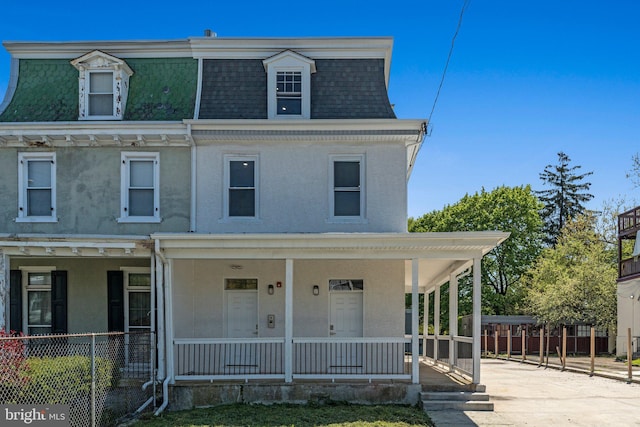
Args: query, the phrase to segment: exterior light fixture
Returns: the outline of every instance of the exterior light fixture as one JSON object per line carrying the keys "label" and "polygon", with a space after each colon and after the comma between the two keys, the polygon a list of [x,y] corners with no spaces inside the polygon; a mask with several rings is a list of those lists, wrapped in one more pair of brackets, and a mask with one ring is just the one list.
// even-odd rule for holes
{"label": "exterior light fixture", "polygon": [[318,296],[320,292],[319,290],[319,286],[318,285],[314,285],[312,289],[313,295]]}
{"label": "exterior light fixture", "polygon": [[273,284],[269,284],[268,287],[268,293],[269,295],[273,295],[274,293],[274,286]]}

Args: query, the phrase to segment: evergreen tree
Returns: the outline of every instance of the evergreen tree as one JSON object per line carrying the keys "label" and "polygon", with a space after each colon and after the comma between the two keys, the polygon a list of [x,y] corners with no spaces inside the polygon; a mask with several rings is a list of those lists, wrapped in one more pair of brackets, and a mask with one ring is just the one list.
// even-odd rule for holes
{"label": "evergreen tree", "polygon": [[577,175],[576,171],[582,166],[569,166],[571,160],[564,152],[559,152],[557,165],[547,165],[542,173],[540,173],[540,179],[551,188],[535,192],[544,206],[541,215],[545,223],[544,230],[546,234],[545,242],[554,248],[561,230],[569,220],[585,212],[584,204],[593,198],[592,194],[587,193],[591,185],[591,182],[582,182],[586,177],[592,175],[593,171]]}

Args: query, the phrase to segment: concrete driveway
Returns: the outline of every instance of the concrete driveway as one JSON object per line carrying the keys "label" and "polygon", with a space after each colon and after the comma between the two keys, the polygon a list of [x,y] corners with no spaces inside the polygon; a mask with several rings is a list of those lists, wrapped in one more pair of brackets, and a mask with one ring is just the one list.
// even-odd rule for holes
{"label": "concrete driveway", "polygon": [[481,383],[485,384],[495,408],[494,412],[472,412],[432,411],[428,413],[437,427],[452,426],[458,427],[473,426],[640,426],[640,384],[621,381],[578,373],[570,372],[510,361],[493,359],[483,359],[481,367]]}

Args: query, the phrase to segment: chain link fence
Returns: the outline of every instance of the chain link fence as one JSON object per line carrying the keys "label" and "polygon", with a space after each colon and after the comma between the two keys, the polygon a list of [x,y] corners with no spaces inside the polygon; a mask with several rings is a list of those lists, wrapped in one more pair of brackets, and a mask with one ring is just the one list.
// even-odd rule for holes
{"label": "chain link fence", "polygon": [[69,409],[69,425],[74,426],[114,426],[143,406],[150,408],[155,406],[155,385],[152,380],[155,355],[153,352],[155,337],[151,332],[138,333],[117,333],[29,336],[9,336],[0,332],[0,405],[66,405]]}

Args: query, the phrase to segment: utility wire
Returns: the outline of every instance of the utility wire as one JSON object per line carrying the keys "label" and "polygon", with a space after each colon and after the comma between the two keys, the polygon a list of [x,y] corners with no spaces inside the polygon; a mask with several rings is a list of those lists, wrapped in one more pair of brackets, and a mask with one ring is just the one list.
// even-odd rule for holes
{"label": "utility wire", "polygon": [[[449,64],[451,58],[453,53],[456,38],[460,30],[464,13],[468,6],[471,0],[465,0],[462,6],[457,26],[454,34],[452,38],[450,49],[448,55],[442,75],[432,107],[431,111],[429,115],[427,123],[430,128],[431,125],[431,119],[433,115],[442,88]],[[430,132],[426,133],[429,137]]]}

